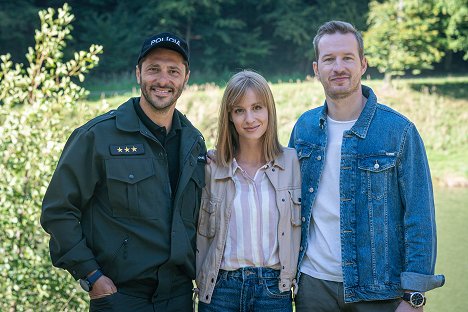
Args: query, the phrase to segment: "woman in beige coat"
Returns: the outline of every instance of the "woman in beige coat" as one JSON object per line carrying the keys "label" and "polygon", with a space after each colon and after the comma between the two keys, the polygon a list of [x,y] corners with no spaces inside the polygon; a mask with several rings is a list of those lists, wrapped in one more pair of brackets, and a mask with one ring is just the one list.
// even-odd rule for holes
{"label": "woman in beige coat", "polygon": [[292,289],[295,285],[295,279],[300,240],[301,211],[300,200],[300,169],[295,150],[281,146],[278,141],[275,103],[267,81],[260,75],[251,71],[241,71],[233,76],[226,86],[220,110],[216,149],[217,159],[206,166],[206,186],[203,191],[197,238],[197,284],[199,291],[199,311],[227,312],[232,311],[292,311]]}

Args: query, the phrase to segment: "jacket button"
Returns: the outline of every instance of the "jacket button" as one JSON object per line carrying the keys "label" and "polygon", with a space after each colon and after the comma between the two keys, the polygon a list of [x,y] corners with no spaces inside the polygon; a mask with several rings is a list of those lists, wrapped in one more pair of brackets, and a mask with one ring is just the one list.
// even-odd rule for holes
{"label": "jacket button", "polygon": [[209,299],[209,295],[206,295],[205,299],[206,298],[207,301]]}
{"label": "jacket button", "polygon": [[305,217],[303,217],[301,218],[302,222],[305,222],[305,220],[306,222]]}
{"label": "jacket button", "polygon": [[[284,232],[283,231],[281,235],[284,236]],[[284,268],[284,267],[283,266],[283,268]]]}
{"label": "jacket button", "polygon": [[377,163],[375,163],[374,168],[377,169],[381,166]]}
{"label": "jacket button", "polygon": [[322,158],[320,155],[316,157],[316,158],[319,162]]}
{"label": "jacket button", "polygon": [[272,171],[275,172],[275,168],[272,168]]}
{"label": "jacket button", "polygon": [[284,200],[286,199],[282,198],[282,202],[286,201]]}
{"label": "jacket button", "polygon": [[[282,266],[282,269],[285,269],[285,266]],[[283,286],[285,286],[284,283]]]}
{"label": "jacket button", "polygon": [[284,284],[281,286],[286,287],[286,285]]}
{"label": "jacket button", "polygon": [[313,193],[314,192],[314,188],[312,187],[310,187],[309,190],[310,193]]}
{"label": "jacket button", "polygon": [[211,281],[211,283],[214,283],[214,278],[212,278]]}
{"label": "jacket button", "polygon": [[130,178],[128,179],[134,179],[134,175],[132,174],[131,173],[128,177]]}

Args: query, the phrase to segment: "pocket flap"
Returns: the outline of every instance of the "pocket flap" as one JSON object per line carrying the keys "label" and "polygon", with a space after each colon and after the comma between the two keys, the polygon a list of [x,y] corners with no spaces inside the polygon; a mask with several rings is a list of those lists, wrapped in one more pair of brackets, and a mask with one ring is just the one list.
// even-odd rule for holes
{"label": "pocket flap", "polygon": [[358,161],[358,165],[359,169],[360,169],[373,172],[380,172],[388,169],[392,167],[395,167],[396,163],[396,156],[388,156],[384,155],[386,156],[371,156],[359,159]]}
{"label": "pocket flap", "polygon": [[288,191],[290,195],[291,201],[295,204],[300,205],[301,203],[301,190],[299,189],[293,189],[295,190],[290,190]]}
{"label": "pocket flap", "polygon": [[202,198],[201,203],[201,209],[202,209],[208,213],[212,213],[216,211],[218,204],[220,203],[215,200],[207,198]]}
{"label": "pocket flap", "polygon": [[120,158],[118,159],[108,159],[105,161],[107,174],[108,179],[118,180],[129,184],[133,184],[137,183],[154,175],[155,173],[153,165],[151,159],[139,159],[135,158],[129,159],[124,159]]}

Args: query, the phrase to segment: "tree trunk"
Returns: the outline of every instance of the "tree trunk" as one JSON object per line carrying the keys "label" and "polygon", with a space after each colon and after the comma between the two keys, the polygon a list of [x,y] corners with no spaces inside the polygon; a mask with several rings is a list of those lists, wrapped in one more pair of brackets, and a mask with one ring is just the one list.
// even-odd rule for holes
{"label": "tree trunk", "polygon": [[392,87],[392,74],[388,72],[385,72],[384,79],[384,86],[387,87]]}

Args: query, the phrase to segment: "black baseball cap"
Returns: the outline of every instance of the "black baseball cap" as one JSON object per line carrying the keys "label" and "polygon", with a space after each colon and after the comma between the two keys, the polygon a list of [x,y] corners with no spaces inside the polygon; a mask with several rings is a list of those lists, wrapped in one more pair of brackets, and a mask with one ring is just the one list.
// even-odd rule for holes
{"label": "black baseball cap", "polygon": [[187,44],[185,40],[173,34],[168,32],[157,34],[150,37],[145,40],[142,46],[140,54],[138,58],[137,65],[141,59],[145,57],[150,51],[156,48],[163,48],[173,50],[181,54],[185,60],[189,63],[189,49]]}

